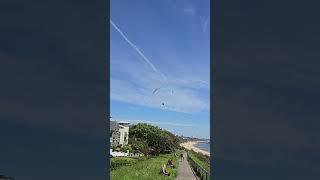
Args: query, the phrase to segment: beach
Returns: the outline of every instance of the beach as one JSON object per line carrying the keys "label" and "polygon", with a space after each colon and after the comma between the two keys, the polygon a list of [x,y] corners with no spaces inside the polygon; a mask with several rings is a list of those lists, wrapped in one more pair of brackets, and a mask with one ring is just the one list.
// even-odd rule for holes
{"label": "beach", "polygon": [[196,152],[202,153],[202,154],[210,156],[210,153],[201,149],[200,149],[194,145],[196,145],[198,143],[203,141],[187,141],[189,142],[181,143],[180,145],[185,148],[189,150],[191,150],[191,149]]}

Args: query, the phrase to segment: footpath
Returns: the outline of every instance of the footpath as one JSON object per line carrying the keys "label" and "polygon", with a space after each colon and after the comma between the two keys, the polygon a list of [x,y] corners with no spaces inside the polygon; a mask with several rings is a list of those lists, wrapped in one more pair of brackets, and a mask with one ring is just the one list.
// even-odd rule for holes
{"label": "footpath", "polygon": [[187,153],[185,152],[183,153],[184,159],[185,160],[179,160],[178,176],[177,176],[176,180],[197,180],[197,179],[194,175],[190,166],[187,160]]}

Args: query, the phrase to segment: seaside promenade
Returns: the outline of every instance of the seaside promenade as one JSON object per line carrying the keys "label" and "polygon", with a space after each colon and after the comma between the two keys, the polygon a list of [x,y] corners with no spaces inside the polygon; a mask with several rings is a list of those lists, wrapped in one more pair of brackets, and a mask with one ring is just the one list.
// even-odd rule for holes
{"label": "seaside promenade", "polygon": [[177,180],[197,180],[197,179],[194,175],[189,164],[187,160],[187,153],[185,152],[183,152],[184,158],[184,160],[180,160],[179,162],[178,175],[176,179]]}

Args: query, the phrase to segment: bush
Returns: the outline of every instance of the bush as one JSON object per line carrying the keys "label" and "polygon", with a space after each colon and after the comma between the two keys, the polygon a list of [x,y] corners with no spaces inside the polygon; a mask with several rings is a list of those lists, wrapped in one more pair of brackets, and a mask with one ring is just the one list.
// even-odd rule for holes
{"label": "bush", "polygon": [[131,145],[126,145],[122,147],[121,145],[117,145],[116,147],[116,145],[112,145],[111,148],[113,151],[122,152],[128,152],[126,151],[132,152],[132,148]]}
{"label": "bush", "polygon": [[175,152],[176,149],[179,148],[179,140],[171,133],[167,131],[163,130],[158,127],[153,126],[143,123],[139,123],[139,124],[132,126],[129,130],[129,144],[131,144],[133,151],[133,152],[137,152],[145,154],[154,155],[158,155],[164,153],[168,154],[169,153]]}

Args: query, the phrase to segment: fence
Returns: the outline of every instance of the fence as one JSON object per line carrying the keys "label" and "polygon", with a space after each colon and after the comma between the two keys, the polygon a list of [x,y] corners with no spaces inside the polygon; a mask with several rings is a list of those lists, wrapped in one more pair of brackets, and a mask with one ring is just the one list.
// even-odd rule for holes
{"label": "fence", "polygon": [[196,163],[189,155],[189,153],[187,157],[188,161],[192,167],[198,177],[202,180],[210,180],[210,172],[206,171],[203,167]]}

